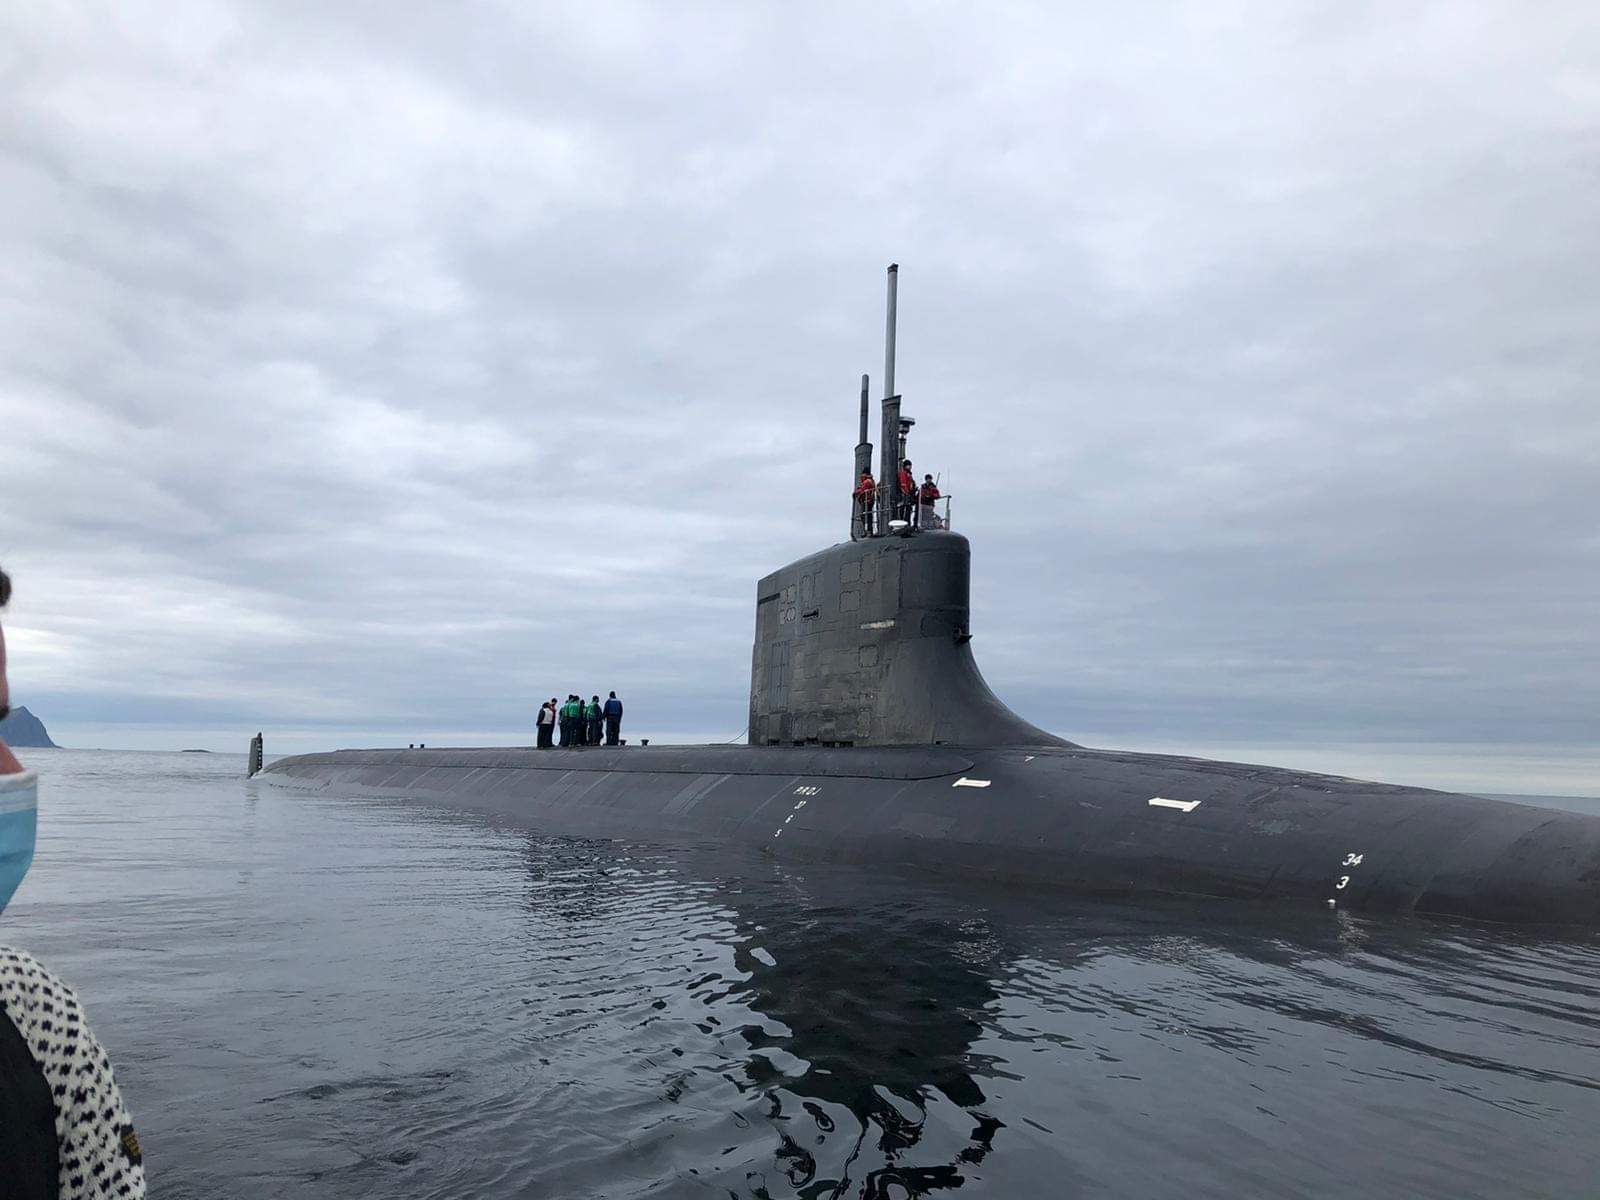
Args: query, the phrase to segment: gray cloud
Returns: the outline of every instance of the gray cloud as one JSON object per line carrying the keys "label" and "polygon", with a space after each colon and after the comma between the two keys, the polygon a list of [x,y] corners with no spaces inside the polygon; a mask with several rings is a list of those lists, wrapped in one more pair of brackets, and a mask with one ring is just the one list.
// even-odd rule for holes
{"label": "gray cloud", "polygon": [[447,9],[218,3],[8,13],[0,43],[0,477],[0,556],[19,582],[9,629],[17,693],[70,741],[75,724],[103,741],[283,728],[303,745],[351,733],[520,736],[540,695],[618,687],[650,730],[736,733],[743,722],[754,578],[843,532],[857,375],[881,370],[881,266],[903,262],[900,376],[923,468],[942,470],[975,551],[979,657],[996,688],[1049,728],[1183,744],[1360,741],[1542,743],[1593,750],[1600,703],[1600,425],[1594,394],[1600,314],[1600,39],[1586,6],[1422,5],[1405,10],[1200,4],[1124,13],[1041,5],[857,10],[624,5]]}

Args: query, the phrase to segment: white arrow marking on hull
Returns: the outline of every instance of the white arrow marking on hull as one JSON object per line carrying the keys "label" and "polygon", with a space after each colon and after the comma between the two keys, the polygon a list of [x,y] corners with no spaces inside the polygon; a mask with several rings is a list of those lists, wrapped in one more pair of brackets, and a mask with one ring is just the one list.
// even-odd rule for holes
{"label": "white arrow marking on hull", "polygon": [[1191,812],[1200,805],[1201,801],[1182,801],[1159,797],[1149,798],[1148,804],[1151,806],[1177,809],[1187,813]]}
{"label": "white arrow marking on hull", "polygon": [[991,785],[991,781],[962,777],[953,783],[952,787],[967,787],[986,788]]}

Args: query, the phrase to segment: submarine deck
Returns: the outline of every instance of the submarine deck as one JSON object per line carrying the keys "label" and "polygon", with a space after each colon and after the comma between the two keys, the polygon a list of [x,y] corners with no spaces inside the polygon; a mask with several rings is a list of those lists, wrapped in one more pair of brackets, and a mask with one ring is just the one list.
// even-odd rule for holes
{"label": "submarine deck", "polygon": [[759,747],[728,745],[553,749],[469,748],[340,751],[277,760],[257,777],[299,788],[347,790],[475,811],[545,834],[742,846],[788,858],[896,865],[1081,891],[1295,899],[1345,907],[1431,912],[1490,919],[1600,924],[1600,819],[1481,798],[1259,765],[1076,747]]}

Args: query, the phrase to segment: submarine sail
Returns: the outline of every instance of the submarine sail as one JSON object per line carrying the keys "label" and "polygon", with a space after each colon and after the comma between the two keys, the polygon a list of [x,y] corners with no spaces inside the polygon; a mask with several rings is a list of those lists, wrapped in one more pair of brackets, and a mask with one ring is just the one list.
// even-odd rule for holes
{"label": "submarine sail", "polygon": [[750,694],[750,745],[895,746],[969,744],[1000,746],[1071,746],[1067,742],[1032,725],[1008,709],[984,682],[970,648],[970,544],[964,536],[946,530],[845,542],[791,564],[759,582]]}

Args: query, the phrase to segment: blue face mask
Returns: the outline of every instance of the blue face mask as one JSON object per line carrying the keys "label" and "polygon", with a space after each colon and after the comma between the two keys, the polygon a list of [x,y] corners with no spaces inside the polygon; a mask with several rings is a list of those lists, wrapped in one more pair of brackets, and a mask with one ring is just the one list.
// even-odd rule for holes
{"label": "blue face mask", "polygon": [[8,904],[27,872],[34,856],[37,822],[37,772],[25,772],[0,775],[0,911]]}

